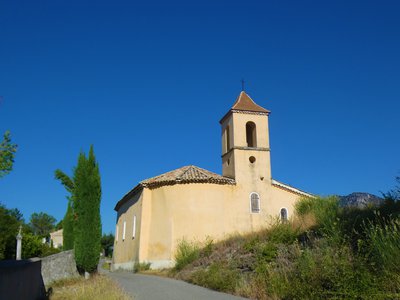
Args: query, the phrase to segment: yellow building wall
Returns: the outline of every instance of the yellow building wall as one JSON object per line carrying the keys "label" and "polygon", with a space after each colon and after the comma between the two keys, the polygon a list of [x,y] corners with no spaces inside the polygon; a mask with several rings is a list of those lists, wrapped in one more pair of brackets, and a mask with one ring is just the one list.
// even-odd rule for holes
{"label": "yellow building wall", "polygon": [[[272,217],[278,217],[282,207],[287,208],[290,216],[293,211],[294,203],[300,196],[272,186],[267,189],[255,191],[260,195],[260,213],[251,213],[250,200],[250,193],[248,189],[240,186],[209,184],[183,184],[181,185],[166,186],[151,190],[145,188],[146,194],[143,198],[143,208],[148,207],[142,210],[142,220],[146,227],[146,231],[142,228],[141,234],[140,249],[135,248],[133,252],[140,251],[135,257],[142,262],[150,262],[153,268],[169,267],[173,265],[175,251],[180,240],[184,238],[189,241],[195,241],[204,242],[208,236],[216,241],[226,238],[233,234],[250,232],[269,226]],[[123,217],[119,222],[123,223]]]}
{"label": "yellow building wall", "polygon": [[[122,206],[118,212],[119,241],[115,242],[114,255],[115,266],[126,267],[133,266],[133,261],[150,262],[152,268],[168,267],[173,265],[174,255],[179,241],[184,238],[190,241],[203,241],[208,237],[217,241],[238,233],[242,234],[262,229],[270,225],[274,218],[279,217],[282,207],[287,209],[289,218],[293,215],[295,202],[302,196],[285,189],[272,185],[268,127],[268,115],[232,112],[222,123],[222,163],[223,175],[235,179],[236,185],[224,185],[204,183],[179,184],[159,187],[151,190],[146,188]],[[132,228],[131,222],[133,214],[137,214],[137,229],[140,234],[137,239],[121,242],[123,221],[127,221],[127,228]],[[249,120],[256,124],[256,147],[248,148],[246,140],[246,124]],[[251,213],[250,195],[253,191],[260,196],[260,213]],[[229,148],[227,144],[227,129],[229,125]],[[256,159],[253,163],[248,159],[252,156]]]}
{"label": "yellow building wall", "polygon": [[[140,191],[134,195],[119,208],[117,215],[117,220],[114,244],[113,259],[114,268],[119,268],[132,269],[135,261],[139,261],[139,252],[141,236],[141,228],[143,227],[142,220],[143,193]],[[136,216],[135,236],[133,236],[133,230],[134,216]],[[126,221],[125,238],[123,240],[123,225]]]}
{"label": "yellow building wall", "polygon": [[[226,119],[222,124],[222,175],[233,178],[239,183],[243,183],[254,182],[254,176],[262,177],[270,185],[271,179],[270,146],[269,142],[268,125],[268,116],[264,115],[243,114],[239,113],[232,113],[232,116]],[[246,126],[247,122],[254,122],[256,125],[256,147],[248,148],[246,140]],[[227,126],[229,126],[231,148],[229,150],[226,144]],[[250,155],[256,159],[252,165],[249,161]],[[253,171],[257,170],[257,174]]]}

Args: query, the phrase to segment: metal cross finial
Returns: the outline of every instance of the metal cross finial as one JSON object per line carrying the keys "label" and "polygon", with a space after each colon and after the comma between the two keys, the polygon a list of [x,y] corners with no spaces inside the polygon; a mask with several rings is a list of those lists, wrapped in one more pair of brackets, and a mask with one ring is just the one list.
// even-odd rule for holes
{"label": "metal cross finial", "polygon": [[243,78],[241,81],[242,85],[242,91],[244,91],[244,86],[245,82]]}

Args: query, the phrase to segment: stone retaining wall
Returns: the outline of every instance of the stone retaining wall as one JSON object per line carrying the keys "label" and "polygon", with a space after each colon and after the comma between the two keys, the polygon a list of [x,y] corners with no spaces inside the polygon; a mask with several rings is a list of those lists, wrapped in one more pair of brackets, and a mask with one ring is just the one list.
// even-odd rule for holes
{"label": "stone retaining wall", "polygon": [[46,286],[50,283],[57,280],[70,278],[79,276],[76,266],[73,250],[68,250],[70,251],[65,251],[49,256],[40,259],[42,263],[41,270],[42,275],[44,283]]}

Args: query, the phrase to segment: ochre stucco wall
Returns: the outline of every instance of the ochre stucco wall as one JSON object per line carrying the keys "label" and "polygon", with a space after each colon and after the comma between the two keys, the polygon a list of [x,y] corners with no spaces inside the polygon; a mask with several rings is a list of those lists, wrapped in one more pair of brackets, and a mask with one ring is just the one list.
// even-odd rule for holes
{"label": "ochre stucco wall", "polygon": [[[190,241],[195,240],[201,242],[209,237],[215,240],[220,240],[236,233],[245,233],[267,227],[279,215],[282,208],[287,208],[289,218],[293,215],[295,202],[301,197],[298,193],[294,193],[295,189],[278,187],[272,183],[269,136],[268,113],[253,111],[240,111],[232,109],[224,118],[221,124],[222,134],[222,175],[235,179],[236,185],[225,185],[206,183],[198,183],[167,185],[153,189],[145,188],[138,194],[119,209],[118,214],[119,241],[115,243],[114,262],[122,267],[133,265],[134,260],[151,262],[153,268],[170,266],[173,261],[178,242],[184,238]],[[140,238],[132,240],[121,242],[123,221],[127,220],[127,228],[131,228],[131,222],[133,214],[137,214],[137,231],[140,226]],[[256,147],[248,147],[246,139],[246,122],[253,122],[256,126]],[[260,213],[251,213],[250,195],[253,191],[260,196]],[[227,126],[229,126],[229,141],[230,147],[227,146]],[[250,162],[249,157],[255,157],[255,162]]]}
{"label": "ochre stucco wall", "polygon": [[[139,248],[141,237],[141,228],[143,227],[142,220],[143,191],[140,191],[120,207],[117,216],[117,222],[116,231],[118,227],[118,235],[115,231],[115,236],[113,256],[113,264],[117,267],[121,264],[127,263],[127,268],[133,267],[133,262],[139,260]],[[133,224],[134,216],[136,216],[136,228],[135,237],[133,237]],[[123,239],[123,224],[125,220],[126,226],[125,239]]]}
{"label": "ochre stucco wall", "polygon": [[[262,182],[259,187],[255,184],[253,189],[247,185],[233,185],[203,184],[196,183],[165,186],[151,190],[146,188],[139,194],[122,206],[118,215],[118,226],[119,230],[118,239],[115,243],[114,262],[116,267],[132,267],[134,261],[151,262],[153,268],[169,266],[173,263],[174,255],[178,242],[184,238],[190,241],[204,242],[208,236],[214,240],[220,240],[236,233],[245,233],[267,227],[270,223],[272,217],[278,217],[282,207],[288,208],[289,218],[292,214],[294,203],[299,197],[298,195]],[[257,192],[260,197],[260,213],[250,213],[250,192]],[[137,217],[137,237],[132,241],[131,222],[135,213]],[[122,229],[124,220],[127,222],[126,240],[122,242]]]}

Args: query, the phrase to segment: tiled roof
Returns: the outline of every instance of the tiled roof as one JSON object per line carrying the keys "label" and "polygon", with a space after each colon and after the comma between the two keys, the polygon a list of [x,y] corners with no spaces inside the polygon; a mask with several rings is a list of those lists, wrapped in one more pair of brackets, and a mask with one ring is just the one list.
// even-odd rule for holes
{"label": "tiled roof", "polygon": [[151,189],[154,188],[166,185],[180,184],[193,183],[204,183],[227,184],[235,184],[234,180],[230,178],[222,176],[204,169],[191,165],[189,166],[185,166],[175,170],[141,181],[140,184]]}
{"label": "tiled roof", "polygon": [[234,110],[246,111],[259,112],[267,113],[271,112],[258,105],[243,91],[242,91],[234,104],[231,109]]}
{"label": "tiled roof", "polygon": [[233,106],[231,108],[224,116],[220,121],[221,125],[227,117],[233,112],[252,114],[256,114],[267,115],[271,112],[270,111],[265,109],[262,107],[258,105],[243,91],[239,94],[239,95]]}
{"label": "tiled roof", "polygon": [[272,185],[274,186],[282,189],[293,193],[295,194],[302,195],[302,196],[314,198],[316,196],[312,194],[311,194],[293,187],[275,180],[273,178],[272,181]]}
{"label": "tiled roof", "polygon": [[185,166],[175,170],[142,181],[137,185],[122,198],[116,205],[114,209],[116,211],[132,196],[144,188],[148,188],[150,189],[157,188],[162,186],[179,184],[198,183],[209,183],[225,185],[224,184],[234,185],[236,180],[226,177],[222,176],[204,169],[191,165],[189,166]]}

